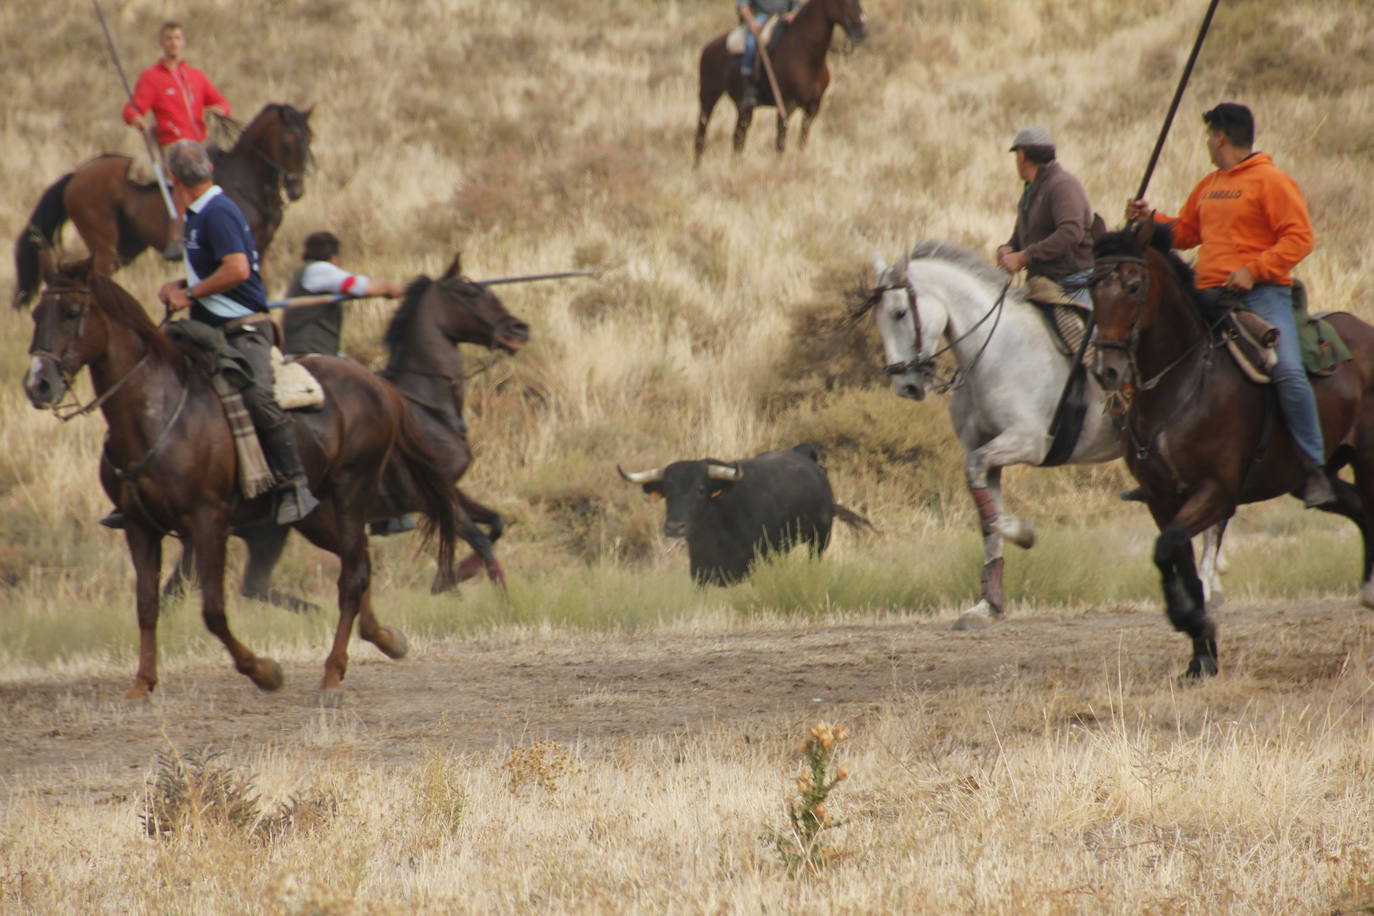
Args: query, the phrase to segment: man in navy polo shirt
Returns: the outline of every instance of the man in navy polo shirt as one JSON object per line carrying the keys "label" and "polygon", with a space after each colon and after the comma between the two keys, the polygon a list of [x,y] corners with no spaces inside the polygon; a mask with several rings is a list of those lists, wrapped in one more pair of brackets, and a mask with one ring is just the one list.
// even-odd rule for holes
{"label": "man in navy polo shirt", "polygon": [[193,140],[182,140],[169,147],[167,159],[174,203],[184,216],[183,242],[187,279],[163,284],[158,298],[172,310],[190,308],[190,318],[221,329],[232,347],[241,353],[251,366],[252,379],[240,392],[277,481],[276,523],[291,524],[306,516],[318,503],[311,493],[297,451],[293,424],[276,402],[270,353],[272,344],[265,292],[259,269],[259,258],[251,232],[238,206],[212,180],[213,167],[203,146]]}

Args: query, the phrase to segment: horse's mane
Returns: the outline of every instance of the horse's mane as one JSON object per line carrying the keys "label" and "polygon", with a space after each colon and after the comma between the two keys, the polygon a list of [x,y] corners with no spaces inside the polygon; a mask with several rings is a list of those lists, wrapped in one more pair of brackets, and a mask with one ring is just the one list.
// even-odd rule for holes
{"label": "horse's mane", "polygon": [[185,361],[185,355],[181,348],[161,331],[136,299],[110,277],[91,271],[91,261],[87,260],[63,265],[58,268],[59,279],[49,287],[53,289],[89,290],[92,299],[112,321],[135,332],[148,348],[160,358],[175,365],[182,365]]}
{"label": "horse's mane", "polygon": [[430,277],[421,274],[406,287],[402,303],[390,321],[384,336],[384,342],[394,360],[401,345],[405,342],[423,296],[433,282]]}
{"label": "horse's mane", "polygon": [[905,269],[907,262],[923,259],[933,259],[946,261],[964,269],[992,285],[999,286],[1006,284],[1007,276],[997,268],[989,264],[970,249],[952,242],[936,240],[923,240],[914,245],[901,261],[890,269],[894,280],[900,276],[900,270]]}
{"label": "horse's mane", "polygon": [[[1153,229],[1149,246],[1164,257],[1182,288],[1191,295],[1195,288],[1195,270],[1173,250],[1173,225],[1156,223]],[[1129,227],[1107,233],[1098,239],[1093,248],[1094,259],[1113,256],[1144,257],[1145,251],[1141,250],[1135,230]]]}

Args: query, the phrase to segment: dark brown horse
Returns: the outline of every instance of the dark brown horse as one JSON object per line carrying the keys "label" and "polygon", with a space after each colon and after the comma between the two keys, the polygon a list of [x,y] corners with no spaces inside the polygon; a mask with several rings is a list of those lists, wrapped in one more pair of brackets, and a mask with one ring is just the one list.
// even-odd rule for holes
{"label": "dark brown horse", "polygon": [[[89,250],[96,271],[108,276],[150,247],[164,251],[173,240],[173,227],[158,185],[133,182],[127,177],[132,161],[128,156],[104,154],[87,162],[46,189],[15,244],[16,288],[12,303],[17,309],[29,305],[40,282],[39,251],[56,246],[63,225],[70,219]],[[312,109],[299,111],[285,104],[269,104],[246,126],[230,150],[210,149],[215,168],[214,179],[245,214],[260,256],[264,257],[282,220],[286,198],[294,202],[304,194],[304,177],[311,162],[311,130],[308,122]]]}
{"label": "dark brown horse", "polygon": [[[513,354],[529,340],[529,327],[506,310],[500,299],[487,288],[462,276],[460,259],[456,256],[446,272],[435,281],[423,276],[411,283],[384,337],[391,356],[383,374],[406,399],[445,479],[456,485],[470,466],[472,454],[462,416],[465,384],[463,360],[457,344],[470,343]],[[484,567],[492,579],[504,583],[504,574],[493,552],[493,543],[500,538],[504,522],[499,514],[459,490],[458,536],[469,543],[475,552],[455,568],[452,545],[437,554],[438,570],[431,588],[435,593],[452,588]],[[315,605],[271,587],[272,574],[288,539],[290,528],[267,525],[235,530],[249,548],[241,594],[294,610],[315,610]],[[381,495],[371,505],[369,520],[380,520],[422,508],[421,496],[399,460],[388,463]],[[167,584],[166,591],[179,592],[192,572],[189,551],[185,551],[177,572]]]}
{"label": "dark brown horse", "polygon": [[[57,272],[45,268],[46,285],[33,316],[35,325],[24,388],[35,408],[55,408],[69,391],[75,375],[87,365],[109,430],[99,466],[103,489],[126,516],[126,539],[136,573],[136,598],[140,643],[138,671],[127,698],[146,698],[158,683],[156,632],[159,610],[159,572],[163,537],[174,533],[194,548],[205,626],[225,644],[236,669],[263,690],[276,690],[284,683],[281,668],[273,659],[257,656],[230,633],[225,612],[223,573],[230,526],[268,517],[271,496],[247,500],[239,496],[235,450],[225,412],[197,358],[169,340],[128,293],[85,262]],[[373,612],[365,519],[388,458],[398,451],[443,547],[451,547],[456,525],[452,487],[439,470],[401,396],[390,385],[352,361],[330,357],[311,357],[307,363],[327,392],[322,410],[294,415],[302,460],[320,505],[295,526],[309,541],[339,556],[339,618],[321,685],[326,702],[336,698],[347,668],[347,648],[356,617],[361,635],[393,659],[405,655],[408,643],[401,631],[381,625]]]}
{"label": "dark brown horse", "polygon": [[[1189,539],[1211,526],[1228,521],[1238,505],[1298,492],[1306,477],[1297,449],[1281,418],[1273,389],[1250,381],[1216,343],[1193,294],[1193,271],[1171,251],[1168,229],[1149,224],[1109,234],[1097,242],[1093,292],[1097,354],[1094,370],[1104,389],[1129,392],[1129,407],[1122,418],[1126,463],[1143,488],[1149,509],[1160,530],[1153,557],[1161,573],[1166,612],[1174,627],[1191,638],[1193,651],[1186,675],[1200,677],[1217,673],[1216,625],[1206,612]],[[1374,507],[1374,327],[1346,313],[1328,316],[1354,355],[1329,377],[1313,379],[1327,454],[1326,464],[1339,500],[1329,509],[1354,521],[1363,536],[1362,602],[1374,607],[1374,545],[1369,526],[1369,507]],[[1353,470],[1354,484],[1333,478],[1347,464]]]}
{"label": "dark brown horse", "polygon": [[[780,107],[772,97],[761,54],[754,67],[757,105],[779,107],[776,149],[780,153],[785,149],[786,127],[783,111],[788,116],[799,107],[804,113],[800,143],[804,147],[830,78],[826,59],[835,25],[842,26],[852,41],[859,42],[866,36],[866,21],[860,0],[807,0],[769,52],[783,100]],[[723,93],[728,93],[739,112],[733,139],[736,154],[743,150],[755,107],[742,104],[745,79],[740,70],[741,55],[729,53],[726,47],[727,33],[716,37],[703,48],[700,58],[699,88],[700,110],[695,142],[695,162],[699,163],[705,144],[706,131],[713,109]]]}

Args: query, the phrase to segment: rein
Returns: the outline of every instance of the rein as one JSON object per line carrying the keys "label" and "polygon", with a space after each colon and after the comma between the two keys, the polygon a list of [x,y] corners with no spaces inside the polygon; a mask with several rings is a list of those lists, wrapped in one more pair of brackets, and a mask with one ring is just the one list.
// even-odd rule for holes
{"label": "rein", "polygon": [[[109,388],[84,406],[72,405],[61,403],[54,405],[51,409],[53,413],[60,421],[65,422],[87,414],[101,406],[121,388],[137,371],[145,366],[151,357],[151,353],[147,353]],[[68,392],[73,394],[74,378],[67,374],[56,355],[46,350],[31,350],[30,355],[46,356],[57,365],[68,388]]]}

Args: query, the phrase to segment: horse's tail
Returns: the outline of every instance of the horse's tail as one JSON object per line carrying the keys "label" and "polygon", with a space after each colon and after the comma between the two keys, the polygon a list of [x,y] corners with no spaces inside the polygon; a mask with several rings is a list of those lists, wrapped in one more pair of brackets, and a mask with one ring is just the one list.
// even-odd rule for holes
{"label": "horse's tail", "polygon": [[59,232],[68,217],[63,197],[66,188],[75,173],[65,175],[45,190],[15,244],[14,253],[16,272],[16,287],[11,305],[17,309],[27,307],[38,291],[40,279],[40,256],[43,250],[54,246]]}
{"label": "horse's tail", "polygon": [[427,538],[437,536],[439,556],[451,556],[458,536],[458,503],[456,491],[451,480],[445,475],[427,443],[426,437],[406,404],[398,393],[388,385],[399,421],[399,433],[395,454],[411,481],[419,502],[419,511],[425,516],[424,533]]}

